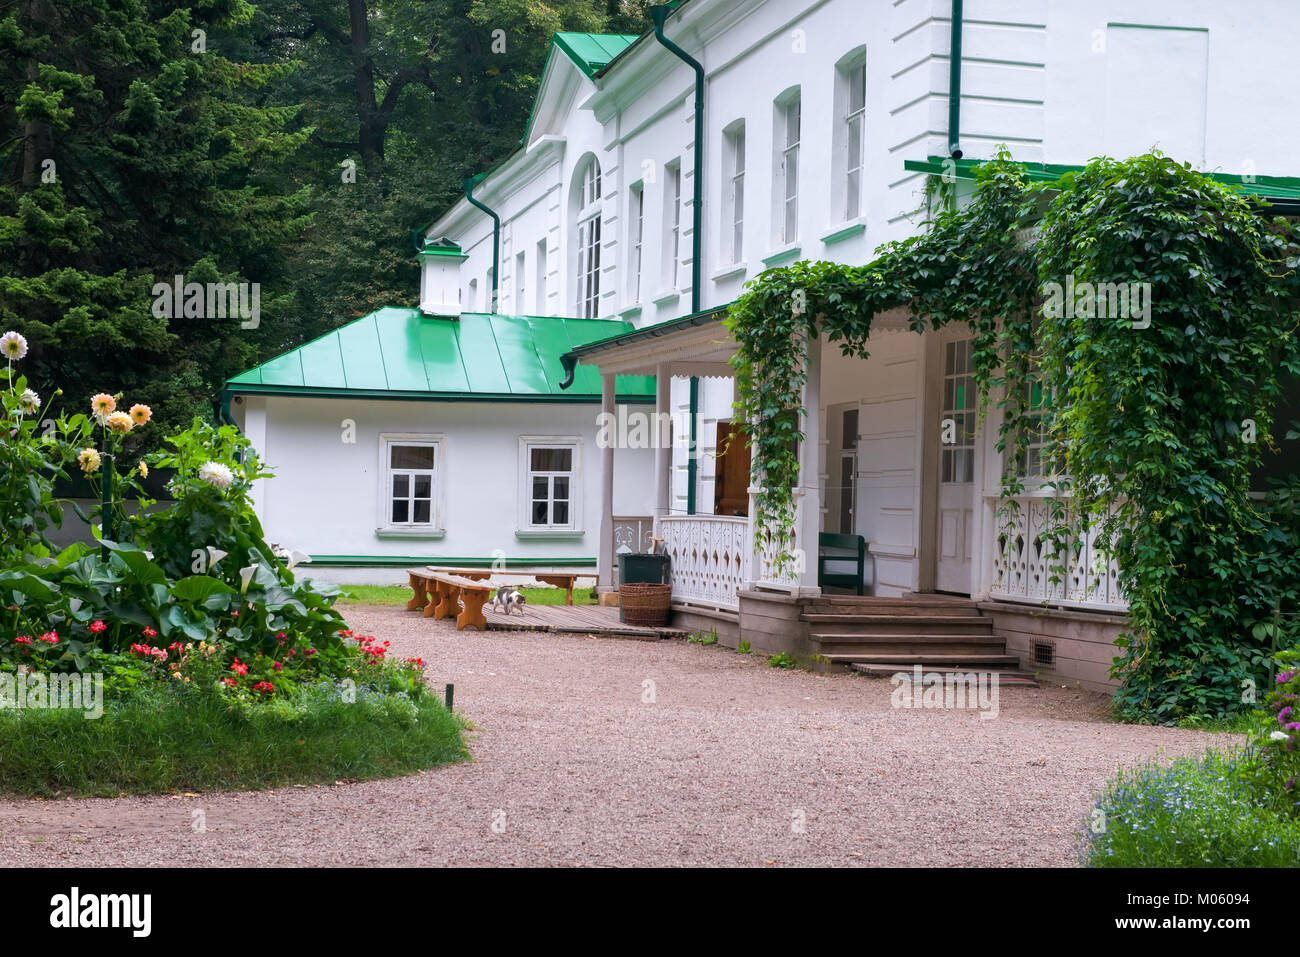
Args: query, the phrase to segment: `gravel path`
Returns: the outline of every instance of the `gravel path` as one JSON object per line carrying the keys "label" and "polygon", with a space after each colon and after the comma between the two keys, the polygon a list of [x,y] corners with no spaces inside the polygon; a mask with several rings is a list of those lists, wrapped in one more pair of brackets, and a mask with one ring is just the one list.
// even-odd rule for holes
{"label": "gravel path", "polygon": [[[1116,768],[1160,754],[1196,752],[1226,739],[1204,733],[1109,723],[1101,695],[1058,688],[1002,689],[999,718],[983,721],[975,711],[893,709],[889,680],[780,671],[720,647],[524,632],[461,632],[397,609],[362,607],[346,611],[353,628],[392,639],[394,652],[425,656],[433,684],[456,683],[456,705],[474,722],[471,762],[400,779],[260,792],[91,800],[0,799],[0,865],[235,865],[1072,865],[1075,827],[1089,808],[1090,796]],[[206,833],[191,829],[195,809],[206,816]]]}

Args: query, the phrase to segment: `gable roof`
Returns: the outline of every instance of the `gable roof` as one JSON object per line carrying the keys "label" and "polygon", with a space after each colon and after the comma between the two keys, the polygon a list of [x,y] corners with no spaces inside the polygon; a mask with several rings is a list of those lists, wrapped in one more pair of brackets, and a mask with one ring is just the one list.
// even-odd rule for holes
{"label": "gable roof", "polygon": [[558,32],[553,35],[553,44],[566,53],[589,79],[610,63],[621,53],[638,39],[638,35],[603,34],[568,32]]}
{"label": "gable roof", "polygon": [[[230,379],[225,386],[230,393],[441,400],[546,402],[599,401],[602,387],[597,369],[582,369],[569,390],[559,388],[566,374],[559,357],[582,345],[633,329],[624,321],[466,313],[456,320],[426,317],[416,308],[388,308],[372,313]],[[620,398],[653,401],[655,389],[653,376],[618,376],[616,383]]]}

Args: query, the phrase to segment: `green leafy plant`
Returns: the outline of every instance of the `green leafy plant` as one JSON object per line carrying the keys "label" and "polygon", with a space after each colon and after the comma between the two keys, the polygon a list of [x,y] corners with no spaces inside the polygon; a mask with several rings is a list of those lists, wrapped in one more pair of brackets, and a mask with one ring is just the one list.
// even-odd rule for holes
{"label": "green leafy plant", "polygon": [[770,656],[767,660],[767,664],[771,667],[779,668],[789,670],[797,667],[797,663],[795,659],[786,652],[780,652]]}
{"label": "green leafy plant", "polygon": [[739,654],[747,655],[752,653],[752,649],[751,644],[748,639],[741,638],[736,649]]}
{"label": "green leafy plant", "polygon": [[693,635],[688,638],[689,642],[707,646],[716,644],[718,640],[716,629],[710,628],[708,632],[701,632]]}

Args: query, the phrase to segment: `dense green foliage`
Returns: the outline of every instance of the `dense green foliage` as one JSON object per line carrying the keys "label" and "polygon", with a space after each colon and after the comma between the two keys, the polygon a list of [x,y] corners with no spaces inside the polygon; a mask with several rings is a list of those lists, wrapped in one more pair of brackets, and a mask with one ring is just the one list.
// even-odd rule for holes
{"label": "dense green foliage", "polygon": [[[61,386],[71,409],[81,411],[88,383],[107,367],[120,388],[153,408],[162,428],[134,440],[149,448],[197,414],[210,417],[213,397],[225,379],[379,306],[412,304],[419,285],[411,236],[460,196],[463,176],[483,170],[518,147],[554,30],[642,32],[645,4],[586,0],[224,0],[198,5],[179,0],[18,0],[0,12],[0,328],[23,332],[34,343],[26,374],[36,390],[51,397]],[[246,329],[244,317],[155,316],[153,286],[181,274],[189,282],[257,283],[261,293],[258,325]],[[59,399],[49,415],[66,411]]]}
{"label": "dense green foliage", "polygon": [[[765,476],[756,506],[762,531],[790,551],[806,342],[821,333],[850,355],[865,357],[873,317],[901,309],[915,331],[966,322],[973,335],[974,372],[984,403],[994,398],[1002,413],[997,447],[1004,455],[1003,493],[1008,499],[1024,489],[1025,448],[1036,431],[1031,386],[1039,384],[1053,412],[1044,458],[1055,470],[1048,485],[1059,490],[1054,527],[1044,534],[1067,556],[1093,521],[1117,562],[1133,628],[1114,672],[1125,681],[1116,705],[1126,717],[1170,722],[1188,715],[1222,715],[1253,704],[1252,690],[1265,681],[1269,651],[1295,640],[1287,628],[1274,635],[1271,614],[1300,612],[1300,525],[1295,477],[1263,499],[1251,499],[1251,480],[1267,451],[1294,434],[1273,418],[1285,382],[1300,376],[1298,249],[1292,225],[1261,217],[1240,194],[1162,156],[1097,161],[1056,183],[1031,186],[1019,168],[1004,155],[980,168],[975,193],[963,208],[943,207],[925,234],[883,247],[866,267],[806,262],[762,274],[732,307],[729,324],[737,343],[738,411],[753,424],[754,466]],[[1078,310],[1047,308],[1049,282],[1063,286],[1070,283],[1145,283],[1149,315],[1110,315],[1082,293]]]}

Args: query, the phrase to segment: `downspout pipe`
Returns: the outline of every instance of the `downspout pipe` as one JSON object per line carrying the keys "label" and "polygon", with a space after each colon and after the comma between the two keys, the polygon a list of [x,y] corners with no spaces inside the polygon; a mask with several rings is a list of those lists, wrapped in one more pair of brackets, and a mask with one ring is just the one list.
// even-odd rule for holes
{"label": "downspout pipe", "polygon": [[950,76],[949,87],[948,134],[950,155],[953,160],[962,159],[963,152],[960,147],[960,111],[963,19],[963,0],[951,0]]}
{"label": "downspout pipe", "polygon": [[[695,73],[692,233],[692,315],[701,311],[702,280],[702,254],[704,108],[705,71],[702,65],[666,36],[664,30],[667,17],[674,10],[673,6],[665,4],[650,7],[655,35],[660,44],[689,66]],[[690,377],[689,409],[691,446],[688,451],[687,514],[693,516],[696,512],[697,456],[696,452],[699,384],[697,377]]]}
{"label": "downspout pipe", "polygon": [[656,37],[661,44],[690,67],[695,74],[694,119],[694,142],[692,266],[692,314],[701,311],[702,239],[703,190],[704,94],[705,74],[703,66],[672,41],[664,35],[665,18],[674,10],[672,6],[664,4],[650,7]]}
{"label": "downspout pipe", "polygon": [[498,301],[500,254],[500,230],[501,224],[499,215],[473,196],[473,189],[475,184],[480,177],[466,177],[463,181],[464,188],[467,201],[488,215],[493,220],[493,256],[492,279],[492,297],[489,312],[493,314],[497,313]]}

